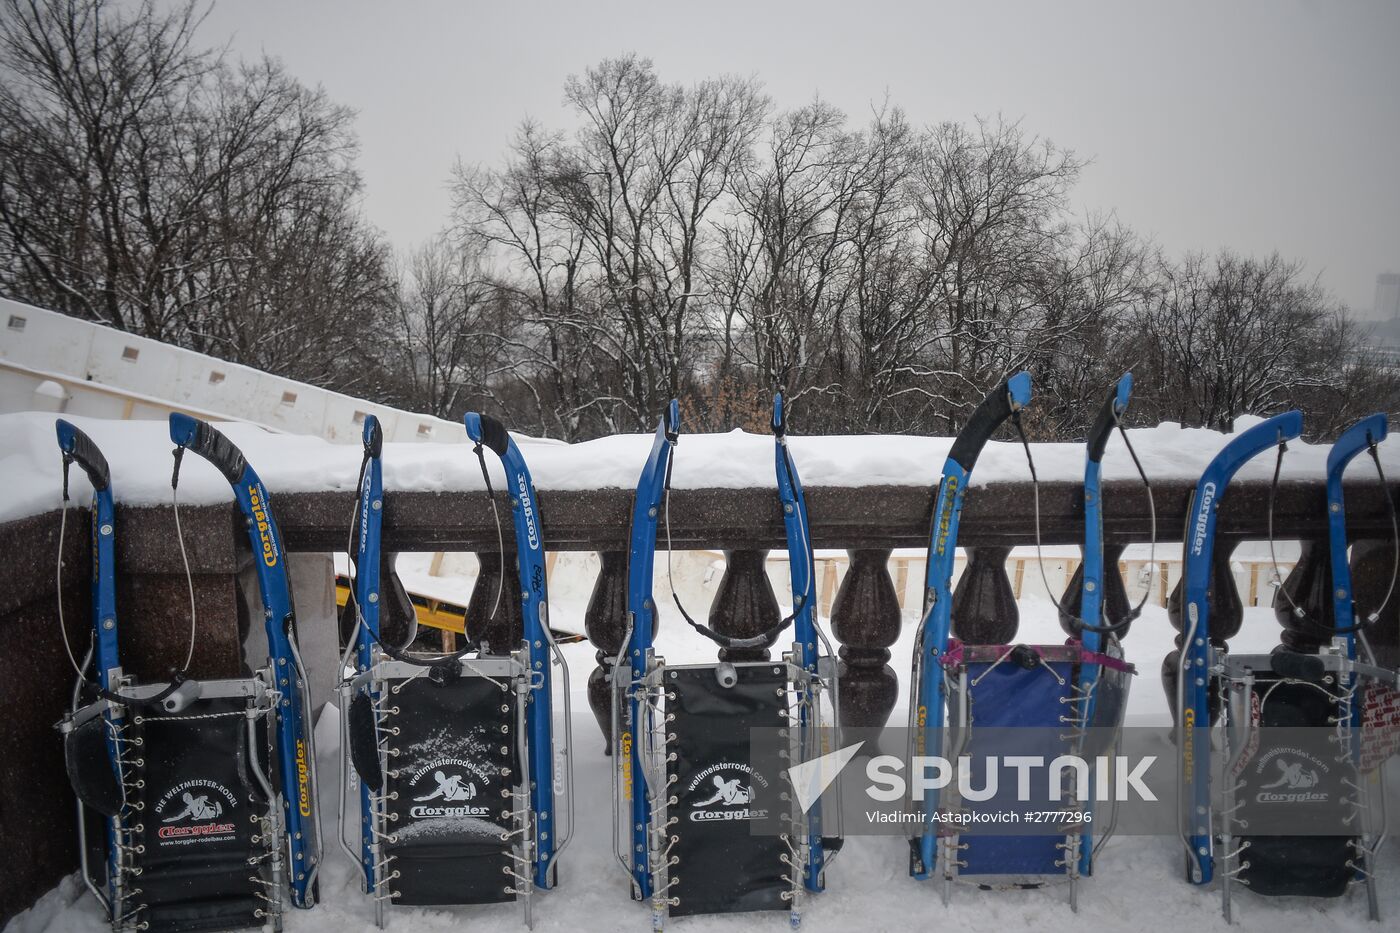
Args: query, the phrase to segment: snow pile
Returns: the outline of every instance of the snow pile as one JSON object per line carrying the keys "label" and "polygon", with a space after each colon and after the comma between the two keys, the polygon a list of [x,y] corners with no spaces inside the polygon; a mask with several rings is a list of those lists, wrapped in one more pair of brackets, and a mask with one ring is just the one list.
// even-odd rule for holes
{"label": "snow pile", "polygon": [[[952,439],[902,435],[859,436],[790,437],[790,443],[803,483],[808,486],[933,485]],[[240,447],[272,493],[354,490],[361,458],[359,445],[333,444],[316,437],[275,434],[247,423],[222,423],[218,426]],[[540,490],[632,489],[652,444],[652,436],[634,433],[575,444],[516,436]],[[51,413],[0,414],[0,436],[7,440],[0,456],[1,522],[56,508],[60,503],[60,462]],[[116,499],[129,504],[160,504],[169,502],[170,444],[165,421],[114,421],[75,417],[70,420],[91,436],[110,463]],[[674,488],[771,488],[775,486],[772,437],[737,431],[721,434],[682,434],[674,461]],[[383,457],[386,488],[390,491],[455,491],[483,489],[479,468],[468,445],[385,443]],[[1151,479],[1196,479],[1230,435],[1165,423],[1153,428],[1128,431]],[[1030,479],[1024,455],[1017,443],[991,442],[978,460],[973,485]],[[188,457],[181,472],[180,501],[206,505],[231,499],[230,489],[215,469],[196,457]],[[1037,471],[1044,480],[1077,481],[1083,477],[1084,448],[1075,442],[1034,444]],[[1285,479],[1319,479],[1323,476],[1328,446],[1292,443],[1282,472]],[[1112,438],[1103,464],[1105,479],[1136,479],[1136,473],[1120,439]],[[1240,476],[1267,480],[1273,468],[1272,458],[1260,456],[1243,469]],[[83,502],[91,492],[80,470],[73,470],[72,496]],[[1400,450],[1390,443],[1382,446],[1384,462],[1400,472]],[[496,483],[503,479],[497,459],[486,457]],[[1240,418],[1239,431],[1259,420]]]}

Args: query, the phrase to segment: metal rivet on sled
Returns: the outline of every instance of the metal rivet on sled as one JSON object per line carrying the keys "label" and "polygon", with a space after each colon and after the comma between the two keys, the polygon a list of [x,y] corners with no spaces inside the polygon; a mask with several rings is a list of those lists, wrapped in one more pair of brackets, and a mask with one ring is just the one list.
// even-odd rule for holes
{"label": "metal rivet on sled", "polygon": [[104,620],[103,625],[104,629],[109,630],[113,629],[115,625],[114,619],[109,618]]}
{"label": "metal rivet on sled", "polygon": [[648,511],[648,516],[653,518],[657,516],[658,512],[656,506],[651,506]]}
{"label": "metal rivet on sled", "polygon": [[784,503],[783,509],[786,514],[790,514],[793,512],[793,508],[792,504],[788,503]]}
{"label": "metal rivet on sled", "polygon": [[1340,512],[1342,507],[1340,502],[1333,502],[1329,503],[1329,510],[1334,513]]}
{"label": "metal rivet on sled", "polygon": [[1344,588],[1338,588],[1336,591],[1336,596],[1338,599],[1342,599],[1346,597],[1347,593]]}
{"label": "metal rivet on sled", "polygon": [[369,594],[368,601],[371,603],[377,603],[379,599],[378,593],[373,592]]}
{"label": "metal rivet on sled", "polygon": [[1084,582],[1084,589],[1087,591],[1092,592],[1096,589],[1096,585],[1094,581],[1090,580]]}
{"label": "metal rivet on sled", "polygon": [[102,536],[111,535],[114,527],[110,524],[103,524],[100,529]]}
{"label": "metal rivet on sled", "polygon": [[382,501],[378,499],[372,501],[371,505],[372,509],[376,510],[380,510],[382,507]]}

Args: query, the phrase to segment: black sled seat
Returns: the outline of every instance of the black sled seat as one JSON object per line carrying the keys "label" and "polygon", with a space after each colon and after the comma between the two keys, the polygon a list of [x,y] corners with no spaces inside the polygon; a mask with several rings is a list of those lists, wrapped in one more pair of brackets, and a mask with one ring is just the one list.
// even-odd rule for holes
{"label": "black sled seat", "polygon": [[781,836],[751,833],[750,826],[792,806],[781,774],[764,774],[751,759],[750,729],[786,730],[789,725],[788,682],[783,665],[764,663],[676,667],[667,670],[664,679],[668,729],[667,782],[670,787],[672,916],[787,909],[792,890],[788,843]]}
{"label": "black sled seat", "polygon": [[1221,872],[1227,886],[1238,882],[1259,895],[1337,898],[1367,875],[1371,844],[1368,821],[1371,804],[1368,781],[1362,775],[1357,711],[1366,692],[1385,673],[1331,652],[1309,656],[1279,648],[1274,654],[1227,657],[1223,687],[1228,696],[1224,751],[1228,769],[1224,779]]}
{"label": "black sled seat", "polygon": [[[382,484],[382,433],[374,416],[366,417],[360,491],[351,537],[355,573],[352,599],[346,604],[354,622],[343,661],[348,674],[340,686],[342,740],[339,839],[359,868],[365,893],[373,899],[376,923],[385,926],[387,905],[420,906],[476,905],[519,900],[528,926],[535,892],[552,888],[558,881],[557,859],[573,833],[568,671],[548,623],[545,547],[532,483],[523,457],[502,424],[471,412],[465,418],[495,515],[495,500],[482,449],[497,453],[508,478],[515,529],[516,560],[523,586],[518,597],[503,593],[503,576],[497,577],[495,606],[489,617],[473,619],[466,648],[433,658],[384,642],[380,629],[382,526],[385,503]],[[504,599],[519,598],[524,626],[517,632],[491,624]],[[556,745],[553,729],[553,673],[559,667],[564,727]]]}
{"label": "black sled seat", "polygon": [[[655,607],[652,590],[658,524],[668,509],[671,454],[679,435],[679,404],[672,400],[638,484],[630,540],[627,634],[611,664],[611,734],[618,765],[614,770],[614,854],[628,874],[633,899],[650,903],[653,930],[663,929],[666,917],[785,909],[793,926],[800,922],[803,895],[824,889],[825,872],[840,844],[840,831],[824,833],[821,799],[801,803],[792,783],[792,769],[839,747],[823,727],[840,721],[834,655],[814,616],[813,567],[806,511],[797,474],[785,441],[780,398],[773,419],[778,487],[790,557],[794,612],[750,637],[731,637],[693,620],[671,593],[685,621],[720,647],[722,660],[706,664],[670,666],[654,650]],[[791,624],[792,638],[776,662],[765,658]],[[718,629],[735,629],[737,621],[712,618]]]}
{"label": "black sled seat", "polygon": [[[520,894],[521,864],[519,841],[529,829],[528,792],[521,783],[524,716],[518,686],[530,682],[525,665],[516,658],[487,658],[448,662],[453,666],[429,669],[393,660],[382,661],[357,687],[348,730],[352,759],[382,824],[377,876],[388,881],[386,895],[392,903],[413,906],[471,905],[512,901]],[[443,677],[441,671],[455,669],[455,675]]]}
{"label": "black sled seat", "polygon": [[[126,702],[101,699],[82,708],[62,724],[69,775],[86,813],[81,821],[84,878],[96,891],[109,891],[113,930],[187,933],[254,928],[280,930],[284,832],[269,764],[273,759],[268,725],[275,696],[262,678],[184,683],[176,694],[158,701],[166,686],[124,684],[119,694]],[[95,832],[106,837],[106,846],[89,837]]]}

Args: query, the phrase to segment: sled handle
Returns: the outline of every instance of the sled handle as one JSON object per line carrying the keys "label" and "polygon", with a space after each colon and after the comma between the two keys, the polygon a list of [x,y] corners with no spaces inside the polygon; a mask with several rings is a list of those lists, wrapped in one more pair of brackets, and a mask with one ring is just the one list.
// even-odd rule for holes
{"label": "sled handle", "polygon": [[246,461],[241,451],[224,435],[208,423],[181,413],[172,413],[169,417],[170,440],[179,448],[188,449],[206,459],[217,468],[231,485],[238,486],[246,468]]}
{"label": "sled handle", "polygon": [[366,414],[363,423],[362,439],[366,456],[377,458],[382,454],[383,433],[379,420],[372,414]]}
{"label": "sled handle", "polygon": [[95,491],[102,491],[108,488],[110,484],[109,466],[104,456],[91,439],[82,431],[66,420],[58,419],[55,424],[58,443],[66,459],[75,462],[83,469]]}
{"label": "sled handle", "polygon": [[488,415],[468,411],[463,419],[469,439],[490,449],[499,457],[504,457],[508,449],[509,441],[508,431],[500,421]]}
{"label": "sled handle", "polygon": [[773,411],[771,425],[772,432],[776,438],[784,438],[786,434],[785,414],[782,393],[775,393],[773,407]]}
{"label": "sled handle", "polygon": [[1108,440],[1119,420],[1128,408],[1133,385],[1132,373],[1125,373],[1120,379],[1100,410],[1088,438],[1087,444],[1089,460],[1097,463],[1102,460]]}
{"label": "sled handle", "polygon": [[677,442],[680,430],[679,400],[672,398],[669,403],[663,418],[664,433],[667,441],[673,444]]}
{"label": "sled handle", "polygon": [[1031,378],[1029,372],[1023,371],[1010,377],[985,397],[975,410],[967,424],[955,439],[948,457],[970,474],[982,449],[987,441],[999,426],[1029,403],[1031,398]]}

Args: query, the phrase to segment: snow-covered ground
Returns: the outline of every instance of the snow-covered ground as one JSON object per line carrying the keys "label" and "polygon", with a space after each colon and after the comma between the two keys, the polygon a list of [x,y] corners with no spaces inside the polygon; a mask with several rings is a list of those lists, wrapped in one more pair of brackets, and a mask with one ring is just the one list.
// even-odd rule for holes
{"label": "snow-covered ground", "polygon": [[[791,448],[803,483],[808,486],[933,485],[952,439],[886,434],[854,437],[790,437]],[[354,489],[361,460],[359,444],[333,444],[316,437],[276,434],[248,424],[230,423],[218,425],[240,447],[272,493]],[[0,414],[0,490],[0,522],[56,508],[60,503],[60,461],[51,413]],[[633,488],[652,441],[651,435],[615,435],[577,444],[516,436],[540,490]],[[162,421],[115,421],[76,417],[71,420],[91,436],[110,462],[115,498],[131,504],[164,504],[170,500],[170,439]],[[675,460],[673,484],[676,488],[774,488],[773,438],[735,430],[725,434],[682,434]],[[385,443],[383,457],[387,491],[473,490],[483,488],[478,466],[467,445]],[[1218,432],[1166,424],[1128,432],[1152,479],[1196,479],[1229,437]],[[1018,443],[991,442],[978,461],[972,485],[1030,479],[1024,455]],[[212,503],[232,499],[228,485],[211,465],[188,457],[181,472],[181,502]],[[1082,480],[1084,451],[1081,443],[1034,444],[1037,469],[1042,480]],[[1293,443],[1283,465],[1284,479],[1322,479],[1328,446]],[[1103,468],[1106,479],[1136,479],[1136,473],[1119,437],[1110,440]],[[1274,460],[1265,455],[1244,466],[1240,477],[1268,479]],[[1400,474],[1400,444],[1390,442],[1381,447],[1386,466]],[[73,470],[72,496],[84,503],[90,491],[80,470]],[[495,482],[503,475],[494,457],[486,458]],[[1242,431],[1259,420],[1241,416],[1236,426]]]}
{"label": "snow-covered ground", "polygon": [[[941,927],[977,933],[1040,928],[1223,930],[1218,888],[1198,889],[1183,882],[1181,848],[1176,838],[1118,836],[1102,852],[1095,876],[1081,885],[1079,914],[1071,914],[1063,887],[1036,891],[990,892],[959,888],[950,907],[942,907],[937,886],[907,878],[907,849],[901,840],[885,837],[852,837],[829,874],[828,893],[806,901],[803,927],[813,931],[890,930]],[[594,647],[584,643],[564,646],[572,674],[576,775],[577,824],[572,844],[561,860],[561,887],[536,899],[536,931],[646,930],[650,911],[629,899],[627,880],[612,858],[609,822],[610,767],[583,692],[594,661]],[[1268,899],[1241,894],[1236,903],[1237,929],[1289,933],[1326,929],[1363,931],[1386,928],[1367,923],[1364,896],[1359,890],[1340,900]],[[287,933],[349,933],[373,930],[371,906],[359,890],[353,865],[332,843],[321,880],[322,902],[313,912],[289,912]],[[1158,676],[1161,657],[1172,649],[1174,633],[1162,608],[1149,608],[1124,641],[1127,654],[1140,668],[1129,703],[1134,723],[1163,722],[1168,712]],[[106,929],[94,901],[72,877],[7,926],[6,933],[99,933]],[[391,909],[389,929],[410,933],[461,929],[512,930],[522,927],[517,905],[447,910]],[[551,582],[553,617],[563,627],[581,631],[590,579],[577,562],[558,566]],[[659,651],[673,664],[713,658],[713,645],[691,631],[661,599],[663,622],[657,641]],[[338,735],[336,710],[328,706],[317,729],[326,833],[334,832],[334,789]],[[672,920],[671,928],[682,933],[717,933],[786,928],[786,916],[775,913]],[[1021,602],[1021,641],[1055,643],[1063,640],[1050,602],[1028,599]],[[1243,631],[1231,644],[1236,652],[1266,651],[1277,642],[1277,623],[1268,609],[1249,609]],[[1383,916],[1392,924],[1400,909],[1400,849],[1390,845],[1379,860]],[[909,611],[891,663],[906,686],[915,614]],[[677,580],[692,611],[703,608],[701,591],[713,592],[716,580]],[[894,711],[891,723],[903,723],[905,709]]]}

